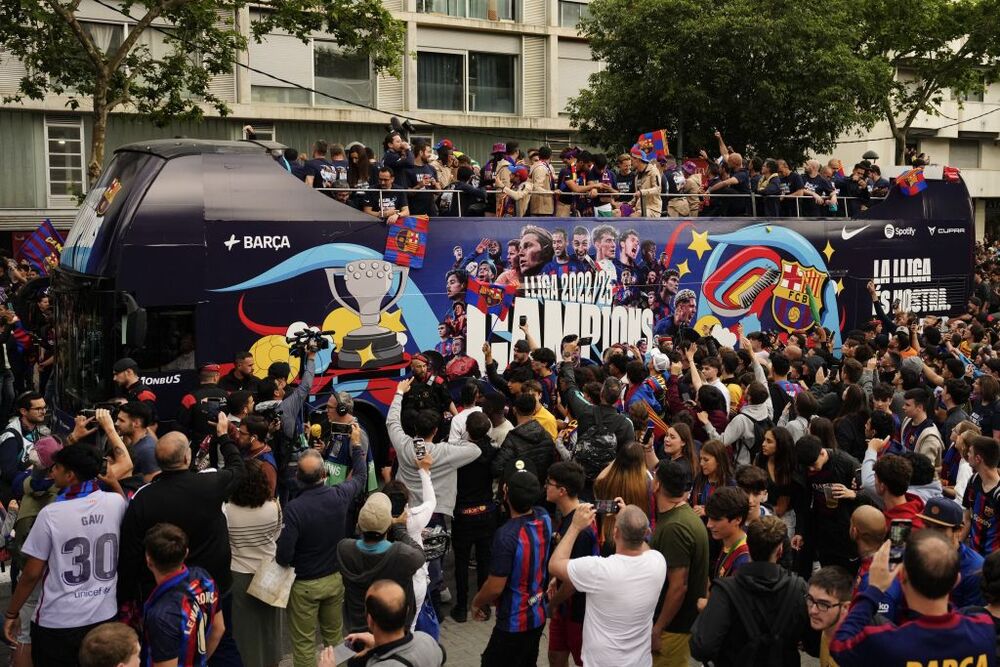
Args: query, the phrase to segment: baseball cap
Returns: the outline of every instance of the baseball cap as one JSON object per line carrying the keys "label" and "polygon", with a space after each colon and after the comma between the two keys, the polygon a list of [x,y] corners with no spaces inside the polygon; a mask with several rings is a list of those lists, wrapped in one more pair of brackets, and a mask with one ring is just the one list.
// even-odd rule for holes
{"label": "baseball cap", "polygon": [[450,150],[454,148],[453,142],[449,139],[442,139],[433,146],[434,150],[439,150],[442,148],[446,148]]}
{"label": "baseball cap", "polygon": [[653,363],[654,367],[657,371],[667,371],[670,367],[670,360],[667,355],[657,352],[653,352],[651,355],[651,359]]}
{"label": "baseball cap", "polygon": [[524,463],[520,460],[515,463],[516,468],[520,466],[507,480],[507,495],[512,507],[525,507],[533,505],[540,499],[541,489],[539,481],[535,474],[527,470],[523,469]]}
{"label": "baseball cap", "polygon": [[530,346],[526,339],[521,339],[514,343],[514,351],[519,352],[530,352]]}
{"label": "baseball cap", "polygon": [[682,169],[685,173],[689,175],[694,174],[697,170],[697,166],[694,162],[690,161],[685,161],[682,165]]}
{"label": "baseball cap", "polygon": [[494,154],[504,154],[507,152],[507,148],[506,143],[502,142],[494,143],[491,153]]}
{"label": "baseball cap", "polygon": [[935,497],[928,500],[922,512],[917,516],[925,522],[928,522],[943,526],[955,528],[963,525],[963,510],[955,501],[942,497]]}
{"label": "baseball cap", "polygon": [[422,354],[416,354],[411,357],[411,361],[417,361],[425,364],[429,364],[428,358]]}
{"label": "baseball cap", "polygon": [[120,373],[130,369],[134,370],[138,370],[138,364],[134,359],[127,357],[117,360],[113,367],[113,373]]}
{"label": "baseball cap", "polygon": [[370,495],[360,511],[358,519],[358,528],[363,533],[372,533],[383,534],[387,532],[392,522],[391,501],[387,495],[379,491]]}

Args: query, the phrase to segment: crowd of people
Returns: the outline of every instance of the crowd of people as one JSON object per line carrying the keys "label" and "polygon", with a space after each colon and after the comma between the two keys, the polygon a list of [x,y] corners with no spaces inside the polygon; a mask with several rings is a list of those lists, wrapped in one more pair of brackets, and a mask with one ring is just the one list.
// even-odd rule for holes
{"label": "crowd of people", "polygon": [[515,216],[644,217],[741,216],[796,217],[854,215],[887,195],[890,185],[878,165],[863,159],[847,174],[840,160],[831,158],[825,166],[813,159],[802,164],[800,172],[784,159],[740,155],[716,132],[719,154],[712,158],[705,150],[686,158],[643,150],[638,144],[629,152],[613,156],[569,146],[557,152],[547,145],[523,148],[515,141],[496,143],[487,159],[480,163],[445,139],[433,145],[421,137],[409,142],[396,131],[384,138],[382,155],[357,142],[345,145],[316,140],[308,154],[289,147],[277,160],[288,172],[313,188],[324,188],[330,197],[391,223],[399,216]]}
{"label": "crowd of people", "polygon": [[[593,361],[570,335],[557,352],[538,347],[528,330],[502,369],[485,345],[483,367],[470,369],[456,396],[431,351],[411,357],[409,377],[398,383],[386,420],[391,452],[384,470],[375,471],[372,438],[355,417],[351,395],[337,392],[302,425],[297,418],[313,380],[315,350],[307,350],[297,385],[282,361],[256,374],[250,354],[241,351],[228,374],[208,363],[183,401],[175,431],[161,427],[156,395],[143,385],[131,358],[113,366],[122,397],[78,418],[67,435],[46,430],[46,398],[32,389],[20,395],[1,444],[0,499],[8,510],[4,530],[15,576],[4,627],[15,665],[277,665],[288,635],[295,666],[336,664],[347,650],[351,665],[442,665],[441,623],[494,622],[481,665],[536,666],[545,629],[549,665],[686,665],[691,658],[715,665],[797,665],[802,651],[819,656],[822,665],[995,664],[1000,613],[1000,319],[1000,247],[980,247],[967,313],[950,319],[882,311],[872,290],[875,319],[843,334],[839,350],[823,328],[781,338],[748,331],[733,349],[683,326],[646,346],[614,345]],[[295,569],[284,607],[261,594],[264,572]]]}

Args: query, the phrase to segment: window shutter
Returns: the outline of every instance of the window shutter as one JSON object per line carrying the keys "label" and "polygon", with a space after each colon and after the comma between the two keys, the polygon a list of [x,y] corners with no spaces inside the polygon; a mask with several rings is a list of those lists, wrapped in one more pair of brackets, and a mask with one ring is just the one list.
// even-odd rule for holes
{"label": "window shutter", "polygon": [[522,111],[523,115],[529,117],[541,117],[545,115],[546,97],[546,88],[545,37],[525,36],[523,40],[522,75],[522,90],[523,94]]}
{"label": "window shutter", "polygon": [[8,51],[0,49],[0,94],[9,95],[16,93],[19,87],[21,79],[26,73],[26,69],[21,61]]}
{"label": "window shutter", "polygon": [[531,25],[546,25],[546,5],[548,4],[546,0],[523,0],[522,6],[523,8],[523,23]]}
{"label": "window shutter", "polygon": [[397,111],[403,110],[404,106],[404,86],[402,78],[385,74],[379,74],[377,80],[377,98],[376,102],[378,107],[383,109]]}
{"label": "window shutter", "polygon": [[257,72],[251,72],[251,85],[271,87],[295,87],[294,84],[311,88],[313,67],[311,45],[289,35],[267,34],[259,44],[251,37],[248,45],[251,67],[265,71],[292,83],[286,83]]}
{"label": "window shutter", "polygon": [[[210,92],[217,97],[228,102],[236,102],[236,83],[235,66],[227,73],[212,76],[208,86]],[[232,10],[217,10],[217,17],[216,26],[220,28],[232,29],[235,25],[235,19]]]}

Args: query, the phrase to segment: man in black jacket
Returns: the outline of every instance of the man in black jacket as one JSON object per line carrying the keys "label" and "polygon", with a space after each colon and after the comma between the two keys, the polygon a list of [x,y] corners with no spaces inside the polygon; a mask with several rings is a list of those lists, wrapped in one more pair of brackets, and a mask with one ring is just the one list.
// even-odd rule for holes
{"label": "man in black jacket", "polygon": [[315,664],[315,636],[318,625],[326,645],[337,645],[342,641],[343,627],[341,608],[344,600],[344,589],[336,547],[346,533],[346,516],[351,503],[366,485],[366,449],[362,443],[360,425],[354,422],[351,434],[351,478],[331,488],[325,485],[327,473],[322,455],[314,449],[306,450],[299,458],[296,476],[304,491],[289,502],[285,510],[284,525],[278,539],[275,559],[278,564],[295,567],[296,575],[289,598],[288,615],[295,667]]}
{"label": "man in black jacket", "polygon": [[460,623],[466,622],[468,597],[468,570],[472,546],[476,548],[476,566],[478,586],[482,587],[488,577],[491,557],[492,538],[496,528],[498,509],[493,500],[491,463],[499,451],[492,444],[489,435],[492,424],[489,418],[483,412],[472,412],[466,421],[467,438],[481,453],[479,457],[459,468],[457,472],[457,486],[452,533],[455,568],[456,592],[455,603],[450,613],[452,619]]}
{"label": "man in black jacket", "polygon": [[512,464],[521,459],[531,466],[530,470],[540,479],[545,479],[549,467],[553,462],[555,454],[555,446],[551,437],[534,417],[538,407],[537,401],[533,395],[522,393],[514,399],[514,408],[517,424],[508,434],[491,465],[493,476],[505,481],[513,471]]}
{"label": "man in black jacket", "polygon": [[166,433],[156,444],[156,460],[162,472],[136,493],[129,505],[122,522],[120,554],[118,572],[118,594],[120,602],[142,604],[156,586],[152,574],[146,567],[143,541],[147,530],[160,523],[169,523],[180,527],[189,538],[189,552],[185,564],[206,569],[214,580],[222,600],[222,607],[227,630],[213,658],[215,664],[238,664],[238,651],[231,635],[231,552],[226,518],[222,511],[222,504],[247,475],[242,456],[228,435],[229,421],[221,411],[216,422],[216,442],[224,461],[224,470],[198,473],[191,470],[191,445],[181,432]]}
{"label": "man in black jacket", "polygon": [[768,516],[751,524],[747,530],[747,543],[752,559],[732,577],[716,580],[706,606],[693,625],[690,643],[692,658],[721,667],[731,665],[780,667],[800,664],[798,644],[811,629],[805,603],[807,585],[801,578],[782,569],[777,563],[781,558],[787,527],[778,517]]}
{"label": "man in black jacket", "polygon": [[599,405],[595,405],[586,400],[576,384],[574,362],[579,345],[578,341],[563,345],[563,362],[560,366],[559,375],[559,385],[563,392],[563,404],[567,406],[578,423],[577,432],[582,435],[597,423],[601,423],[609,431],[615,434],[618,448],[636,439],[634,428],[628,417],[617,412],[616,404],[621,396],[621,386],[619,381],[608,378],[602,387]]}
{"label": "man in black jacket", "polygon": [[813,553],[823,566],[840,565],[855,573],[858,563],[853,560],[853,547],[850,535],[850,517],[857,505],[857,494],[854,489],[856,473],[861,467],[857,459],[843,451],[823,448],[821,440],[814,436],[809,435],[801,437],[796,444],[796,457],[806,479],[808,498],[801,509],[796,511],[796,533],[792,540],[792,547],[799,551],[801,559],[799,572],[811,571]]}

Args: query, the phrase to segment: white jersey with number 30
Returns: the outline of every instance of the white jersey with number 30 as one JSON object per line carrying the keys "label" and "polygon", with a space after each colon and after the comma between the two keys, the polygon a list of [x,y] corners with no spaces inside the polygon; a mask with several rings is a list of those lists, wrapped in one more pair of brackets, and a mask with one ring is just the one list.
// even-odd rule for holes
{"label": "white jersey with number 30", "polygon": [[53,502],[41,510],[23,547],[22,553],[47,562],[42,592],[34,622],[45,628],[75,628],[111,619],[117,612],[116,591],[120,525],[128,503],[119,495],[102,491],[95,491],[82,498]]}

